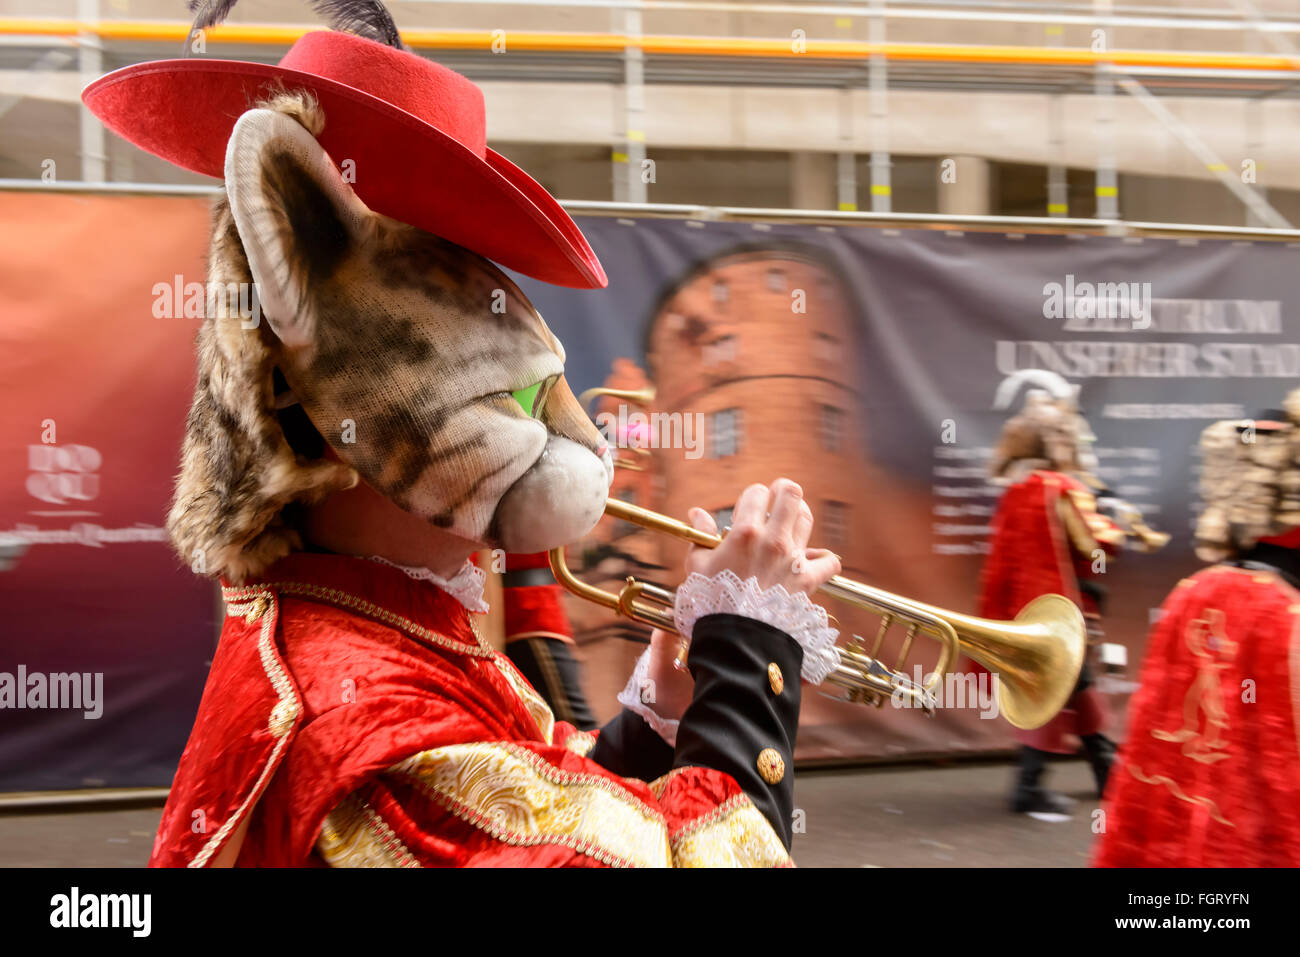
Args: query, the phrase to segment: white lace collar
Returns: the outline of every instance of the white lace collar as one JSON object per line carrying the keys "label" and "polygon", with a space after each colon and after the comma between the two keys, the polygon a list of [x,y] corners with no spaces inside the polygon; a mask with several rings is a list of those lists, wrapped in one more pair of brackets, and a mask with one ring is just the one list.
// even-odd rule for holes
{"label": "white lace collar", "polygon": [[399,569],[411,578],[432,583],[453,597],[470,612],[485,613],[490,609],[483,596],[486,580],[486,572],[475,564],[472,559],[468,559],[456,574],[449,579],[440,576],[426,568],[401,565],[379,556],[370,556],[370,560]]}

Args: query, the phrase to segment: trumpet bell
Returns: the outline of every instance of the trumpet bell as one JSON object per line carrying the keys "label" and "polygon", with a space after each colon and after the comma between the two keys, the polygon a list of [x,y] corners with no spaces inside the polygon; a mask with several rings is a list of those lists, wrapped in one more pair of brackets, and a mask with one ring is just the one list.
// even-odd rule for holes
{"label": "trumpet bell", "polygon": [[997,676],[999,712],[1015,727],[1026,730],[1041,727],[1058,714],[1072,695],[1082,668],[1087,647],[1085,622],[1078,607],[1063,595],[1047,594],[1034,599],[1010,622],[1002,623],[995,636],[991,634],[981,640],[974,636],[964,637],[963,648],[967,654]]}

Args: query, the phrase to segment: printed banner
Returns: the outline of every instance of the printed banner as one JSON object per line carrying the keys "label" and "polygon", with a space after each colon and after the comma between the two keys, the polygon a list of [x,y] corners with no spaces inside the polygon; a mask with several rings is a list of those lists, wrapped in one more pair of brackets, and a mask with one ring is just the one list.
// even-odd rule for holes
{"label": "printed banner", "polygon": [[[656,390],[650,406],[607,400],[599,407],[610,434],[649,448],[632,456],[642,470],[618,476],[615,493],[680,518],[699,503],[725,523],[728,508],[744,485],[786,475],[801,482],[818,520],[813,540],[841,554],[847,575],[933,605],[971,614],[999,490],[986,480],[991,446],[1043,369],[1081,387],[1080,403],[1098,439],[1099,477],[1173,540],[1157,554],[1126,553],[1108,564],[1102,579],[1109,592],[1104,641],[1126,647],[1128,667],[1098,680],[1112,707],[1107,731],[1119,737],[1147,631],[1170,588],[1200,567],[1192,552],[1200,432],[1209,422],[1278,406],[1300,375],[1295,244],[632,219],[587,219],[582,224],[612,279],[607,291],[576,293],[526,281],[523,285],[568,349],[569,376],[576,386]],[[930,720],[907,708],[869,709],[805,694],[797,757],[824,760],[1001,749],[1013,745],[1008,728],[981,692],[947,682],[943,708]],[[606,522],[583,550],[589,580],[616,583],[628,572],[668,581],[679,575],[684,548]],[[583,648],[591,660],[613,660],[629,629],[610,626],[603,612],[575,608]],[[878,619],[830,604],[843,630],[875,639]],[[624,671],[590,668],[594,702],[604,702]],[[906,672],[929,671],[938,646],[921,638]],[[900,645],[897,627],[885,647]]]}
{"label": "printed banner", "polygon": [[[931,604],[971,613],[997,491],[985,478],[991,445],[1042,369],[1081,386],[1081,404],[1098,439],[1099,475],[1174,541],[1155,555],[1125,554],[1107,567],[1106,640],[1128,648],[1128,672],[1103,678],[1117,737],[1149,625],[1170,587],[1198,567],[1190,548],[1196,501],[1196,439],[1208,422],[1277,405],[1300,376],[1293,245],[589,217],[579,221],[612,279],[606,291],[577,291],[519,280],[566,347],[569,380],[577,392],[600,385],[649,395],[591,403],[600,425],[623,446],[613,494],[680,518],[692,504],[710,508],[722,525],[743,486],[785,475],[801,482],[818,518],[813,541],[841,554],[847,575]],[[0,285],[5,297],[0,363],[7,398],[0,416],[0,790],[167,784],[188,734],[221,618],[214,590],[171,551],[162,529],[193,383],[192,345],[202,308],[189,309],[191,283],[202,283],[208,202],[202,199],[0,192]],[[797,757],[811,762],[1000,750],[1013,742],[986,689],[950,683],[933,719],[912,708],[841,703],[806,688]],[[617,585],[628,573],[670,585],[680,578],[685,546],[608,520],[571,550],[571,563],[591,582]],[[577,602],[571,604],[590,702],[606,718],[642,646],[644,630]],[[842,631],[876,638],[877,618],[834,602],[826,604]],[[905,668],[929,671],[938,648],[920,637]]]}

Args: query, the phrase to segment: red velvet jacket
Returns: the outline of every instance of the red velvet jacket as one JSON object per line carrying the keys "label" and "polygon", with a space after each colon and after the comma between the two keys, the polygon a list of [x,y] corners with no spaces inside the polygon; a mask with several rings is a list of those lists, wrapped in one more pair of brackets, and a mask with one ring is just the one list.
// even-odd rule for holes
{"label": "red velvet jacket", "polygon": [[602,865],[789,864],[786,847],[732,776],[706,767],[678,767],[652,782],[621,777],[589,758],[597,739],[554,720],[551,712],[511,664],[477,636],[468,611],[439,589],[383,564],[341,556],[294,554],[277,563],[260,582],[223,589],[228,615],[194,727],[176,775],[155,843],[151,866],[207,866],[245,822],[248,830],[236,863],[241,866]]}

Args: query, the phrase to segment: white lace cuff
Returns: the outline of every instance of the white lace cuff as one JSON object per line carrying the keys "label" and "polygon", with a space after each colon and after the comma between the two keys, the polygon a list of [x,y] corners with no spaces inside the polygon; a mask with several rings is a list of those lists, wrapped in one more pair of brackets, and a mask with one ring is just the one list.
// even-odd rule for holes
{"label": "white lace cuff", "polygon": [[630,710],[640,715],[659,736],[671,747],[675,747],[679,721],[663,718],[654,711],[650,703],[653,699],[653,687],[648,674],[651,650],[647,648],[638,661],[624,689],[618,696],[618,701]]}
{"label": "white lace cuff", "polygon": [[820,684],[839,664],[839,654],[834,645],[839,631],[829,626],[826,612],[801,591],[791,595],[781,584],[760,591],[755,576],[743,581],[732,571],[725,570],[710,578],[694,573],[677,589],[674,614],[677,631],[689,639],[696,621],[708,615],[721,613],[738,615],[766,623],[790,635],[803,649],[802,678],[812,684]]}

